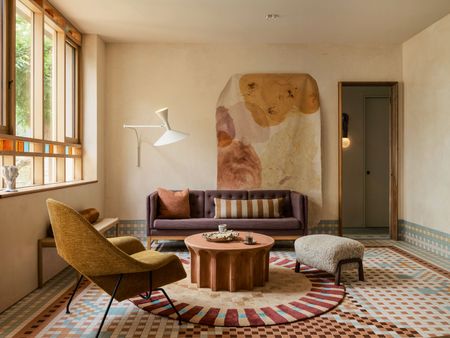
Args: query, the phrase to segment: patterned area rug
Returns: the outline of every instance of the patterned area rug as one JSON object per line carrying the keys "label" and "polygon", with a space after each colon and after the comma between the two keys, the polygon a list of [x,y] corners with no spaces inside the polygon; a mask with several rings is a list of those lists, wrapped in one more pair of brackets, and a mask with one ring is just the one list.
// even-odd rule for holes
{"label": "patterned area rug", "polygon": [[[434,264],[431,260],[418,257],[418,249],[393,247],[367,247],[364,258],[365,282],[358,281],[355,271],[345,271],[342,279],[346,287],[347,294],[342,303],[335,308],[319,316],[286,324],[254,327],[214,327],[200,324],[184,323],[180,326],[176,321],[144,311],[129,301],[113,302],[110,313],[105,323],[101,337],[177,337],[181,338],[206,337],[344,337],[441,337],[450,334],[450,276],[449,271]],[[50,288],[46,292],[57,289],[62,291],[48,297],[39,291],[0,315],[0,337],[94,337],[109,299],[107,295],[98,288],[85,282],[73,301],[70,315],[65,314],[65,304],[71,291],[65,291],[58,286],[71,287],[75,282],[75,274],[64,272],[57,280],[49,282]],[[273,257],[294,260],[294,253],[286,249],[273,252]],[[188,252],[176,252],[183,258],[188,259]],[[379,240],[376,245],[386,243]]]}
{"label": "patterned area rug", "polygon": [[[269,281],[262,287],[258,287],[251,291],[230,292],[226,291],[212,291],[208,288],[199,288],[194,284],[190,283],[190,277],[165,287],[166,292],[173,298],[174,304],[182,317],[183,321],[204,325],[241,327],[246,326],[260,326],[289,323],[314,317],[322,314],[337,306],[343,299],[345,295],[345,287],[334,285],[334,277],[324,272],[304,266],[302,266],[302,273],[294,273],[295,261],[288,259],[272,256],[270,260]],[[154,294],[150,300],[144,300],[139,297],[132,299],[133,303],[145,310],[157,315],[166,316],[173,319],[177,317],[175,312],[162,294],[158,292]],[[183,263],[189,277],[189,260],[183,259]]]}

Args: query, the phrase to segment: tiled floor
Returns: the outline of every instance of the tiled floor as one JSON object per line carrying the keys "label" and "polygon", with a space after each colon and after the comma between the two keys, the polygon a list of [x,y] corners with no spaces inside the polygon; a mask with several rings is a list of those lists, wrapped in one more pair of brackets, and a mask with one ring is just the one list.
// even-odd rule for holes
{"label": "tiled floor", "polygon": [[[322,316],[291,324],[266,327],[238,328],[211,327],[186,323],[179,327],[176,322],[166,318],[153,315],[139,309],[129,302],[114,303],[102,337],[148,336],[161,337],[212,337],[216,336],[233,337],[257,336],[276,337],[291,337],[304,336],[315,337],[342,336],[365,337],[380,335],[395,337],[406,336],[442,336],[450,333],[450,313],[449,278],[450,262],[404,242],[395,242],[388,240],[364,240],[364,244],[368,247],[365,257],[367,268],[366,282],[359,282],[351,276],[346,276],[347,296],[343,303],[334,310]],[[72,315],[65,315],[63,309],[68,296],[68,289],[75,279],[74,273],[68,269],[51,280],[41,289],[36,290],[21,301],[0,315],[0,337],[19,336],[42,336],[46,337],[67,336],[92,336],[99,322],[108,298],[101,290],[87,283],[73,305]],[[293,260],[292,243],[286,242],[275,248],[274,253]],[[158,249],[164,251],[175,251],[182,256],[187,255],[180,246],[172,243],[159,243]]]}

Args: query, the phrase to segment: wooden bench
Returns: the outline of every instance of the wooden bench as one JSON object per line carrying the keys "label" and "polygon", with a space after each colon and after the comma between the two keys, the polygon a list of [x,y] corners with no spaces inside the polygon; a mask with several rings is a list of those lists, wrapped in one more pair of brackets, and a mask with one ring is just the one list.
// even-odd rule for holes
{"label": "wooden bench", "polygon": [[[53,237],[46,237],[38,240],[38,287],[40,288],[44,285],[43,276],[43,248],[49,248],[56,247],[55,241]],[[104,235],[106,231],[107,231],[115,226],[115,236],[118,237],[118,230],[119,218],[105,218],[93,224],[94,228]]]}

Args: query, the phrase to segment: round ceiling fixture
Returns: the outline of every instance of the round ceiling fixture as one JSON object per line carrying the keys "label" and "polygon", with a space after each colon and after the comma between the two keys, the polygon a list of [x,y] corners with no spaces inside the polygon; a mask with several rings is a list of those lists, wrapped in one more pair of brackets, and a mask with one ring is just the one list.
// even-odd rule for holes
{"label": "round ceiling fixture", "polygon": [[266,20],[275,20],[280,18],[280,15],[279,14],[275,14],[271,13],[269,14],[268,14],[265,16]]}

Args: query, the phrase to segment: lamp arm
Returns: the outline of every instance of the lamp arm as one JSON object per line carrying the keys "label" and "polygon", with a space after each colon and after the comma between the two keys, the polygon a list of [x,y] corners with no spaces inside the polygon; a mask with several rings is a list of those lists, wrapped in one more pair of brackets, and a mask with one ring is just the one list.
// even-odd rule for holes
{"label": "lamp arm", "polygon": [[139,134],[137,129],[140,128],[164,128],[165,126],[164,124],[158,125],[130,125],[124,124],[123,127],[124,128],[130,129],[134,131],[136,136],[137,144],[137,167],[140,167],[141,159],[141,138]]}
{"label": "lamp arm", "polygon": [[137,146],[137,167],[140,167],[140,162],[141,144],[141,139],[139,134],[136,128],[129,126],[125,127],[125,125],[124,124],[124,128],[127,128],[133,130],[136,136]]}

